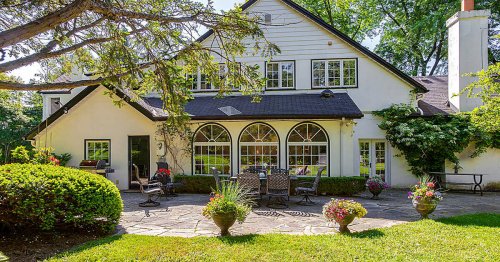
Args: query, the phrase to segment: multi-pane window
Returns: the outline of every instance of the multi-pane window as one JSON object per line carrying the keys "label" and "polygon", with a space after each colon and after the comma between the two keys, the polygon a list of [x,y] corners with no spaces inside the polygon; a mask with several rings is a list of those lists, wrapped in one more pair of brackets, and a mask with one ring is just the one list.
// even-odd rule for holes
{"label": "multi-pane window", "polygon": [[193,140],[193,145],[194,149],[193,154],[194,168],[195,174],[211,174],[211,168],[216,167],[223,174],[230,174],[231,160],[231,141],[230,136],[226,129],[219,125],[215,124],[207,124],[199,129],[195,134]]}
{"label": "multi-pane window", "polygon": [[355,59],[337,59],[335,60],[316,60],[312,62],[312,67],[313,87],[316,88],[354,87],[357,85],[356,81],[357,77],[356,76],[357,72]]}
{"label": "multi-pane window", "polygon": [[240,137],[240,171],[252,167],[259,169],[265,169],[269,170],[278,167],[278,162],[279,154],[278,150],[279,146],[279,141],[278,136],[274,129],[268,125],[263,123],[255,123],[244,129]]}
{"label": "multi-pane window", "polygon": [[370,177],[377,175],[381,177],[385,182],[387,173],[386,166],[386,161],[387,150],[386,145],[388,144],[384,141],[370,140],[359,140],[359,146],[360,162],[359,171],[360,175],[366,177]]}
{"label": "multi-pane window", "polygon": [[86,140],[85,143],[85,159],[88,160],[102,160],[106,161],[107,164],[110,164],[110,140]]}
{"label": "multi-pane window", "polygon": [[[304,123],[293,128],[288,137],[288,164],[292,173],[315,176],[319,168],[323,166],[328,166],[328,138],[325,131],[318,125],[313,123]],[[322,174],[327,176],[327,171]]]}
{"label": "multi-pane window", "polygon": [[[216,82],[210,75],[206,74],[201,70],[198,70],[198,72],[186,74],[186,78],[191,82],[191,89],[196,91],[219,90],[219,87],[214,82]],[[227,64],[221,63],[219,65],[219,69],[217,73],[220,81],[227,81],[227,77],[229,73],[229,69]],[[241,70],[238,67],[239,63],[237,63],[232,70]],[[231,83],[225,83],[232,87]]]}
{"label": "multi-pane window", "polygon": [[267,88],[269,89],[290,88],[294,88],[294,74],[295,70],[293,61],[284,61],[282,62],[270,62],[266,64],[266,68]]}

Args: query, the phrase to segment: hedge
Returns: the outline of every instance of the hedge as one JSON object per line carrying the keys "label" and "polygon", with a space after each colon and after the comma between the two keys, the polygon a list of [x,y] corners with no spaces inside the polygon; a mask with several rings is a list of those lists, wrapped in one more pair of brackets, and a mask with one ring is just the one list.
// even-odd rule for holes
{"label": "hedge", "polygon": [[[319,184],[318,191],[319,194],[334,195],[349,196],[365,191],[365,186],[366,178],[362,177],[322,177]],[[189,175],[177,175],[173,177],[175,181],[183,184],[175,190],[180,193],[210,193],[212,188],[215,188],[215,181],[213,176]],[[313,182],[315,177],[300,177],[296,180],[291,180],[291,191],[293,195],[295,191],[294,190],[298,183],[303,182]]]}
{"label": "hedge", "polygon": [[118,188],[110,181],[101,176],[80,170],[50,165],[16,164],[0,165],[0,223],[15,227],[29,227],[47,230],[72,227],[77,228],[84,228],[90,230],[112,230],[118,224],[123,206]]}

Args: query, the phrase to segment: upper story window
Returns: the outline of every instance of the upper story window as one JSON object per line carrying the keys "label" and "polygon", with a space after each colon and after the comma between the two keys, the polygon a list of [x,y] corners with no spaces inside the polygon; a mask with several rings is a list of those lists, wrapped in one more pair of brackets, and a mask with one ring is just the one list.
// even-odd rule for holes
{"label": "upper story window", "polygon": [[[191,74],[186,74],[186,78],[191,81],[191,90],[196,91],[202,91],[219,90],[219,87],[217,87],[213,84],[210,82],[210,78],[207,74],[203,73],[203,70],[198,70],[198,72]],[[222,63],[220,64],[219,65],[219,71],[218,73],[220,81],[225,79],[227,75],[229,70],[227,65],[223,63]]]}
{"label": "upper story window", "polygon": [[312,65],[313,88],[332,88],[353,87],[357,87],[357,64],[355,59],[335,59],[331,60],[313,60]]}
{"label": "upper story window", "polygon": [[295,87],[294,83],[295,71],[295,65],[294,61],[281,61],[279,62],[270,62],[266,64],[266,76],[267,80],[266,87],[268,89],[278,89],[283,88],[287,89]]}
{"label": "upper story window", "polygon": [[50,115],[57,111],[61,106],[60,99],[61,98],[57,97],[55,98],[50,98],[50,113],[49,113]]}

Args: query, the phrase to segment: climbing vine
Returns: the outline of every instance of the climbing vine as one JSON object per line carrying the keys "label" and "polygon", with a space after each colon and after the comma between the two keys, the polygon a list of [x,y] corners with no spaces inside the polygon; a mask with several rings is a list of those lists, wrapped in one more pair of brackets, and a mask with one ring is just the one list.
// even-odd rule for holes
{"label": "climbing vine", "polygon": [[386,138],[391,144],[391,145],[399,150],[410,166],[410,171],[415,175],[419,176],[430,171],[442,171],[444,167],[444,162],[447,160],[459,167],[459,160],[456,154],[462,152],[469,144],[474,143],[476,148],[471,157],[474,157],[485,151],[489,147],[499,147],[500,136],[496,133],[488,133],[482,130],[471,123],[469,115],[465,114],[449,115],[447,116],[439,115],[427,117],[418,115],[416,111],[411,106],[404,104],[398,104],[374,113],[374,114],[383,118],[379,126],[382,130],[386,131]]}

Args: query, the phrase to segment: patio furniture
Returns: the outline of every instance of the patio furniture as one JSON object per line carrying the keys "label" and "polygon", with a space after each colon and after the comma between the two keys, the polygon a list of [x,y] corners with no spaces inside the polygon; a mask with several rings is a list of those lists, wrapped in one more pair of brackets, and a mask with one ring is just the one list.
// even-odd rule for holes
{"label": "patio furniture", "polygon": [[226,183],[230,181],[226,179],[221,179],[219,176],[219,175],[221,172],[216,169],[218,168],[212,167],[212,173],[214,177],[216,185],[216,190],[219,190],[222,186],[223,183]]}
{"label": "patio furniture", "polygon": [[[301,200],[296,204],[303,205],[312,205],[316,204],[310,199],[310,196],[314,196],[317,195],[317,190],[320,180],[322,172],[324,171],[326,167],[323,167],[319,168],[316,176],[314,182],[302,182],[298,183],[298,185],[295,189],[297,195],[299,195],[303,196],[302,200]],[[311,185],[308,188],[307,185]]]}
{"label": "patio furniture", "polygon": [[[289,176],[287,172],[281,172],[279,173],[273,173],[268,175],[267,180],[267,194],[269,198],[268,207],[281,208],[286,208],[289,206],[286,202],[287,198],[289,201],[289,196],[290,180]],[[271,201],[273,199],[276,201]]]}
{"label": "patio furniture", "polygon": [[[161,204],[159,202],[155,201],[156,200],[162,195],[163,191],[161,187],[163,185],[159,182],[149,183],[145,183],[141,182],[139,175],[139,168],[134,163],[132,166],[133,175],[138,180],[130,182],[133,184],[138,184],[140,188],[140,192],[144,195],[147,196],[147,201],[139,203],[140,208],[141,207],[153,207],[158,206]],[[153,200],[153,197],[156,197],[155,200]]]}
{"label": "patio furniture", "polygon": [[261,191],[260,193],[261,185],[261,180],[258,173],[254,173],[246,172],[237,175],[237,182],[240,186],[246,190],[245,194],[253,199],[255,199],[261,197]]}
{"label": "patio furniture", "polygon": [[[471,186],[471,189],[475,195],[477,188],[479,188],[480,195],[483,196],[483,190],[481,185],[483,178],[483,174],[461,173],[457,173],[435,172],[430,172],[428,173],[432,178],[433,176],[435,183],[436,181],[436,188],[439,188],[448,189],[448,185]],[[452,177],[454,176],[469,176],[473,178],[473,182],[448,182],[446,181],[446,177]]]}
{"label": "patio furniture", "polygon": [[304,176],[306,175],[308,170],[308,166],[304,166],[304,168],[300,170],[300,171],[295,174],[298,176]]}
{"label": "patio furniture", "polygon": [[169,167],[168,163],[166,162],[158,162],[156,163],[157,165],[157,169],[168,169]]}
{"label": "patio furniture", "polygon": [[98,174],[103,176],[107,178],[109,173],[114,173],[114,169],[111,168],[106,166],[106,161],[102,160],[82,160],[79,165],[79,169],[87,171],[94,174]]}

